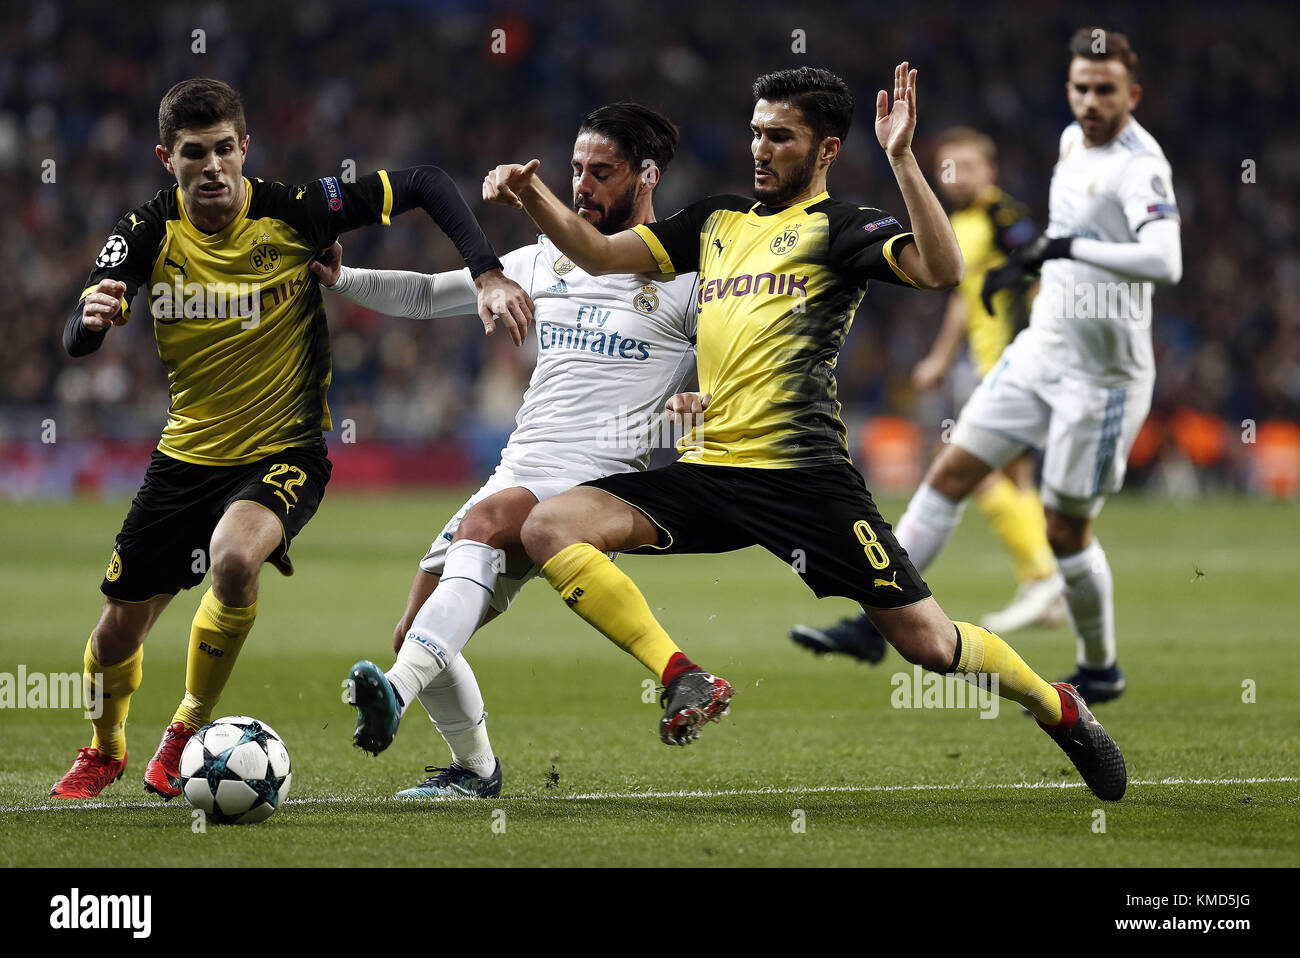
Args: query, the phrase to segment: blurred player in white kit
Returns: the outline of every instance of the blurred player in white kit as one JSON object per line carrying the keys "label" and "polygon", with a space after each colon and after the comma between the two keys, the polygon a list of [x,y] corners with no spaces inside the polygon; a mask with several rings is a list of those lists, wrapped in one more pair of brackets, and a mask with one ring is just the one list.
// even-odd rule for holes
{"label": "blurred player in white kit", "polygon": [[1026,329],[1012,342],[963,408],[949,445],[934,462],[897,525],[896,537],[922,572],[943,547],[958,522],[966,499],[985,476],[1033,447],[1043,451],[1042,495],[1049,539],[1063,577],[1068,611],[1078,642],[1077,672],[1067,678],[1090,704],[1118,697],[1127,683],[1116,661],[1113,579],[1107,557],[1091,530],[1106,496],[1121,489],[1128,452],[1150,406],[1155,375],[1151,333],[1153,284],[1177,284],[1182,274],[1180,227],[1170,166],[1157,142],[1131,114],[1141,100],[1137,56],[1121,33],[1083,27],[1070,41],[1067,94],[1076,121],[1064,130],[1050,191],[1050,222],[1045,234],[1012,252],[1005,265],[987,273],[983,293],[986,308],[996,291],[1031,281],[1041,268],[1041,286]]}

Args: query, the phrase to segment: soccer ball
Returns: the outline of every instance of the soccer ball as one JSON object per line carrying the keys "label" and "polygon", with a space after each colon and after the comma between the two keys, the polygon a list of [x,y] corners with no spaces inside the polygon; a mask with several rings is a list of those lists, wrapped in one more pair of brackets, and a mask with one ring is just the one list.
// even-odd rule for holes
{"label": "soccer ball", "polygon": [[290,758],[283,741],[267,724],[246,716],[232,716],[219,719],[199,729],[186,744],[180,759],[180,775],[183,793],[192,807],[202,810],[215,824],[249,824],[263,821],[273,814],[289,793],[291,777]]}

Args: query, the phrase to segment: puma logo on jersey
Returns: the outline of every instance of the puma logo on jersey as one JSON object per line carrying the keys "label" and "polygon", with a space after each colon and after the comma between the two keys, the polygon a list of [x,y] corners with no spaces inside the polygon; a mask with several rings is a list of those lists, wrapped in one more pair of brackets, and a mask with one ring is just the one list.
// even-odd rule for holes
{"label": "puma logo on jersey", "polygon": [[178,263],[169,258],[165,257],[164,260],[164,265],[173,267],[178,271],[181,276],[187,276],[185,265],[187,264],[188,260],[184,263]]}
{"label": "puma logo on jersey", "polygon": [[131,212],[129,218],[132,231],[138,226],[141,225],[143,221],[138,218],[134,212]]}
{"label": "puma logo on jersey", "polygon": [[713,242],[720,256],[723,253],[725,244],[722,243],[719,239],[715,238]]}
{"label": "puma logo on jersey", "polygon": [[896,583],[897,569],[889,581],[881,578],[874,578],[873,587],[892,587],[902,592],[902,588]]}

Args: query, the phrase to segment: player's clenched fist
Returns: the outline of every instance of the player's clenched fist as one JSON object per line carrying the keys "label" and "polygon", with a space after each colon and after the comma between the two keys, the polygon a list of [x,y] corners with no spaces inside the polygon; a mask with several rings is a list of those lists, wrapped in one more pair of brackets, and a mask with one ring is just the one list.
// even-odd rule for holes
{"label": "player's clenched fist", "polygon": [[520,209],[524,206],[518,194],[529,182],[540,165],[540,160],[534,159],[524,165],[516,164],[504,164],[498,166],[488,173],[483,182],[482,193],[483,200]]}
{"label": "player's clenched fist", "polygon": [[309,264],[309,268],[323,286],[330,288],[336,285],[341,277],[342,259],[342,244],[336,241],[329,247],[319,250],[317,255]]}
{"label": "player's clenched fist", "polygon": [[122,299],[127,289],[126,284],[116,280],[104,279],[98,285],[85,299],[83,307],[82,322],[85,327],[96,332],[105,330],[112,325],[124,325],[127,321],[121,314]]}
{"label": "player's clenched fist", "polygon": [[688,428],[693,428],[702,421],[702,414],[711,401],[711,394],[702,394],[691,392],[674,394],[666,402],[665,411],[670,421]]}

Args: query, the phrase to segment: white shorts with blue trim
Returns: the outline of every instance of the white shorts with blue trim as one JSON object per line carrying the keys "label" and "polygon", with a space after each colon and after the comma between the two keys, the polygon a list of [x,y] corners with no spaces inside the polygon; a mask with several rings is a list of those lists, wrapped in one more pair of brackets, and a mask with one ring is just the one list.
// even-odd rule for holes
{"label": "white shorts with blue trim", "polygon": [[[529,491],[539,502],[567,491],[582,483],[603,475],[608,466],[593,462],[591,467],[576,469],[570,474],[559,476],[544,476],[518,473],[505,464],[500,464],[489,478],[457,511],[444,527],[418,565],[423,571],[436,575],[442,575],[446,554],[465,515],[479,502],[508,488],[523,488]],[[508,563],[504,573],[499,574],[490,607],[500,613],[505,613],[527,582],[537,575],[541,568],[526,559]]]}
{"label": "white shorts with blue trim", "polygon": [[1150,407],[1154,382],[1149,379],[1111,386],[1088,380],[1047,364],[1022,344],[1013,343],[979,384],[960,413],[951,441],[997,469],[1032,447],[1043,451],[1042,498],[1045,506],[1077,518],[1093,518],[1098,514],[1106,496],[1122,489],[1128,453]]}

